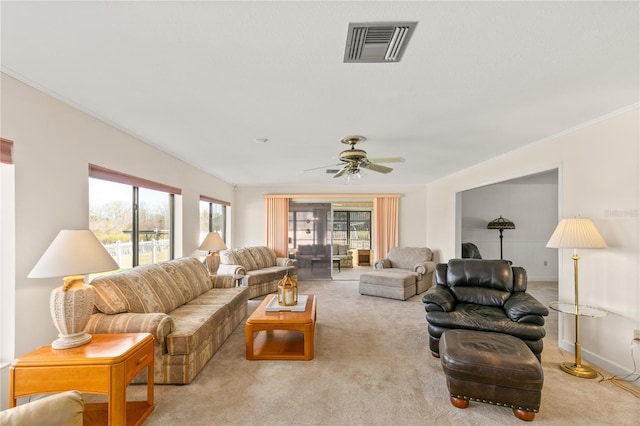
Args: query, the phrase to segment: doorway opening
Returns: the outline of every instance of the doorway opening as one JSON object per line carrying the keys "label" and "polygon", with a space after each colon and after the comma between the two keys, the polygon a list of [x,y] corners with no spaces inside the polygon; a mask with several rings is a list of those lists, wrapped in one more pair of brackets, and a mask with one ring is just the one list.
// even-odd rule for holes
{"label": "doorway opening", "polygon": [[373,211],[373,201],[357,201],[311,200],[291,199],[289,205],[289,218],[288,235],[289,257],[294,260],[298,268],[298,279],[303,280],[321,280],[325,279],[346,280],[358,280],[362,269],[371,269],[373,264],[371,253],[373,233],[372,227]]}

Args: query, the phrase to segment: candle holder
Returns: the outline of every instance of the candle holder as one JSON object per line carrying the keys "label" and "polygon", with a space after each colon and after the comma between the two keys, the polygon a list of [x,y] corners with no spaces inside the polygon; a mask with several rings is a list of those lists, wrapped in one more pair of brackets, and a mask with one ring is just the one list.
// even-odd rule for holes
{"label": "candle holder", "polygon": [[297,304],[298,298],[298,292],[297,281],[291,277],[287,274],[279,281],[278,286],[278,304],[282,306],[293,306]]}

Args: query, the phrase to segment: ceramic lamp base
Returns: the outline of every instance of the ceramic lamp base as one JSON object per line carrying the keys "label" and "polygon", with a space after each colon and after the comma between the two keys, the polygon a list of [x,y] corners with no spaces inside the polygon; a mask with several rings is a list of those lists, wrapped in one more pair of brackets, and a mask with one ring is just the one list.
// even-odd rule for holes
{"label": "ceramic lamp base", "polygon": [[83,283],[81,279],[84,277],[73,277],[65,278],[65,285],[54,289],[51,294],[50,303],[50,308],[52,319],[59,332],[58,337],[52,344],[52,349],[65,349],[79,346],[88,343],[91,339],[91,335],[85,332],[85,328],[93,311],[94,306],[95,292],[94,288]]}
{"label": "ceramic lamp base", "polygon": [[220,264],[220,256],[214,252],[206,256],[206,264],[210,275],[216,275]]}
{"label": "ceramic lamp base", "polygon": [[83,332],[76,335],[62,335],[57,339],[53,341],[51,345],[53,349],[66,349],[75,347],[83,345],[90,342],[92,338],[90,334]]}

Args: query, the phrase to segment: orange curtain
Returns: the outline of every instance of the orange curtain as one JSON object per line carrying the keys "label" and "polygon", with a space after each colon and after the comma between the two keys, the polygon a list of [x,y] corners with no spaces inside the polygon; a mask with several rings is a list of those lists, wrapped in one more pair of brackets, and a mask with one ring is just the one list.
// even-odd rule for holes
{"label": "orange curtain", "polygon": [[0,163],[13,164],[12,153],[13,145],[13,141],[4,138],[0,138]]}
{"label": "orange curtain", "polygon": [[265,196],[266,222],[266,246],[274,250],[278,257],[288,257],[288,225],[289,203],[289,198]]}
{"label": "orange curtain", "polygon": [[398,196],[392,196],[388,197],[374,197],[374,208],[373,212],[374,216],[374,231],[373,254],[375,259],[382,259],[386,257],[390,249],[398,245]]}

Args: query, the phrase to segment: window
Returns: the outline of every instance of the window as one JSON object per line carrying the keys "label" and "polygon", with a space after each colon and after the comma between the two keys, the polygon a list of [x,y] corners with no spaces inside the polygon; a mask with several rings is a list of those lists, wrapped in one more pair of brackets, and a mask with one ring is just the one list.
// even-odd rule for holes
{"label": "window", "polygon": [[227,231],[226,227],[227,219],[227,209],[230,205],[230,203],[201,195],[200,200],[200,241],[202,241],[208,232],[217,232],[222,238],[227,244]]}
{"label": "window", "polygon": [[179,189],[127,175],[90,164],[89,193],[90,227],[121,268],[130,268],[135,266],[162,262],[175,258],[173,249],[175,196],[181,194]]}
{"label": "window", "polygon": [[333,242],[337,244],[348,244],[351,249],[371,249],[371,211],[333,211]]}
{"label": "window", "polygon": [[317,228],[318,218],[314,216],[314,211],[289,211],[289,233],[291,241],[290,247],[295,248],[304,245],[311,245],[318,244],[318,237]]}

